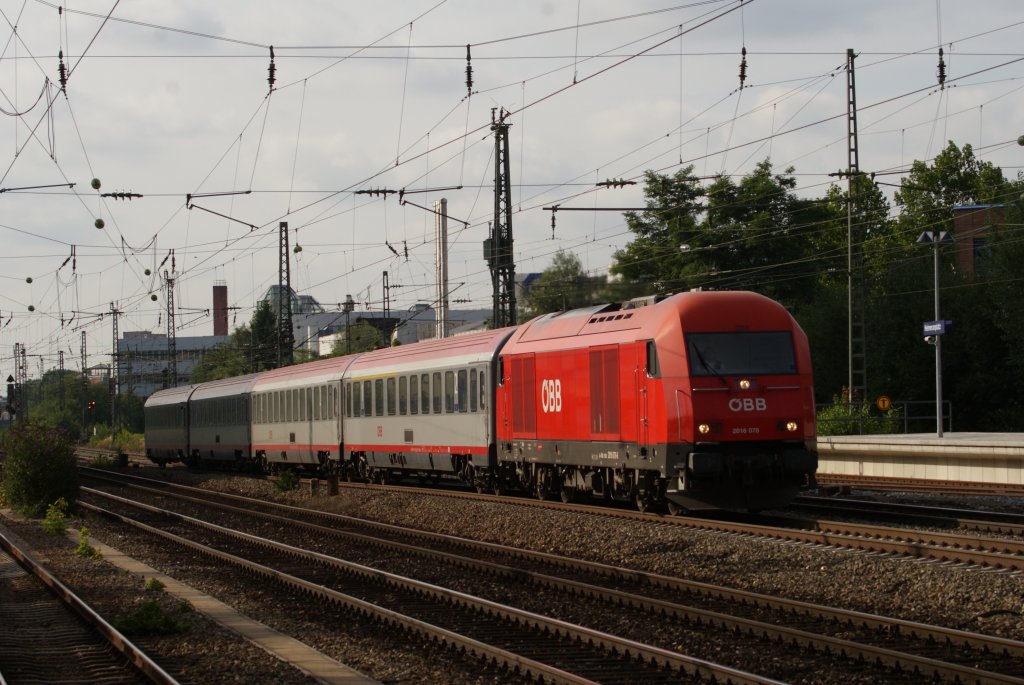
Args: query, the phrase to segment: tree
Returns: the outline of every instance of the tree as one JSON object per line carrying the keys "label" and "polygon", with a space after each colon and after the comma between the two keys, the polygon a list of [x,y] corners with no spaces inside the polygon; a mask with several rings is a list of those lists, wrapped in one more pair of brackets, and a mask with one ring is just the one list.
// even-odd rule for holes
{"label": "tree", "polygon": [[668,289],[692,287],[696,283],[691,279],[707,272],[699,251],[704,247],[704,237],[698,228],[698,219],[704,208],[700,201],[704,194],[698,179],[693,176],[693,167],[689,166],[670,176],[663,176],[651,171],[645,172],[644,194],[647,208],[644,212],[626,212],[623,217],[635,238],[622,249],[615,252],[612,273],[621,277],[626,284],[635,284],[639,286],[636,290],[629,289],[635,294],[649,294],[660,285]]}
{"label": "tree", "polygon": [[236,328],[227,342],[220,344],[206,352],[193,370],[191,378],[193,382],[202,382],[248,374],[275,368],[277,363],[277,320],[267,301],[261,301],[256,307],[249,325]]}
{"label": "tree", "polygon": [[539,279],[533,283],[524,298],[522,318],[526,319],[550,312],[561,311],[583,307],[593,302],[595,293],[600,286],[603,279],[589,276],[585,271],[578,256],[560,249],[554,256],[551,265],[543,271]]}
{"label": "tree", "polygon": [[385,346],[383,336],[380,330],[363,319],[358,319],[353,323],[351,323],[344,329],[351,343],[347,344],[344,337],[339,338],[334,344],[330,356],[341,356],[349,353],[353,354],[380,349]]}
{"label": "tree", "polygon": [[51,427],[33,419],[17,420],[4,436],[5,459],[2,486],[6,501],[15,509],[26,516],[41,516],[47,506],[62,498],[69,504],[75,503],[78,493],[78,474],[74,454],[74,445],[67,431]]}

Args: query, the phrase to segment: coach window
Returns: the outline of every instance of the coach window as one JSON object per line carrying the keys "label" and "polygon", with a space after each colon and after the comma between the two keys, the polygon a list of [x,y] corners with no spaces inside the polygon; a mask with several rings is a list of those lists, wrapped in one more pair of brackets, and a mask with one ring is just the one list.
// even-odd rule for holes
{"label": "coach window", "polygon": [[445,413],[453,413],[456,411],[455,406],[455,374],[451,371],[447,371],[445,374]]}
{"label": "coach window", "polygon": [[344,395],[345,417],[353,417],[353,394],[352,385],[350,382],[346,382],[343,387],[344,389]]}
{"label": "coach window", "polygon": [[469,379],[470,383],[469,388],[469,397],[470,411],[474,413],[478,411],[478,390],[477,369],[470,369],[469,374]]}
{"label": "coach window", "polygon": [[443,391],[441,379],[442,376],[440,372],[436,372],[432,374],[432,396],[433,414],[442,414],[442,403]]}
{"label": "coach window", "polygon": [[306,420],[307,398],[308,393],[306,388],[298,388],[296,394],[297,399],[296,408],[296,414],[295,419],[298,421],[302,421]]}
{"label": "coach window", "polygon": [[363,407],[362,416],[372,416],[372,381],[367,380],[363,382]]}
{"label": "coach window", "polygon": [[387,416],[394,416],[396,413],[396,378],[392,377],[386,379],[386,398]]}
{"label": "coach window", "polygon": [[412,375],[409,379],[409,413],[415,416],[418,412],[418,404],[419,382],[418,376]]}
{"label": "coach window", "polygon": [[431,405],[430,380],[429,374],[422,374],[420,378],[421,392],[420,396],[421,402],[421,410],[422,414],[429,414]]}
{"label": "coach window", "polygon": [[459,412],[464,413],[469,410],[469,400],[467,370],[462,369],[457,372],[457,408]]}
{"label": "coach window", "polygon": [[486,406],[486,400],[487,396],[486,389],[486,371],[480,369],[479,376],[479,399],[480,409],[484,410]]}
{"label": "coach window", "polygon": [[374,415],[379,417],[384,415],[384,386],[383,379],[376,379],[374,382]]}
{"label": "coach window", "polygon": [[323,388],[320,386],[314,386],[312,389],[312,420],[321,420],[321,405]]}
{"label": "coach window", "polygon": [[398,386],[399,391],[398,396],[398,407],[400,415],[407,415],[408,397],[408,378],[405,376],[399,377]]}
{"label": "coach window", "polygon": [[321,400],[320,415],[322,420],[332,418],[330,414],[331,399],[333,398],[334,392],[334,387],[328,385],[321,387]]}
{"label": "coach window", "polygon": [[353,401],[352,416],[354,417],[358,417],[362,415],[362,400],[361,383],[357,381],[352,384]]}

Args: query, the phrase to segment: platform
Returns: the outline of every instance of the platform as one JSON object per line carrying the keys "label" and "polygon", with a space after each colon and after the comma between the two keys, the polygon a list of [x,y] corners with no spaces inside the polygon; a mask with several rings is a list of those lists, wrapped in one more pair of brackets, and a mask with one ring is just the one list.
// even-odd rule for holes
{"label": "platform", "polygon": [[1024,488],[1024,433],[997,433],[951,432],[939,437],[933,433],[838,436],[818,436],[819,475],[833,480],[837,477],[908,479],[1009,487],[1013,489]]}

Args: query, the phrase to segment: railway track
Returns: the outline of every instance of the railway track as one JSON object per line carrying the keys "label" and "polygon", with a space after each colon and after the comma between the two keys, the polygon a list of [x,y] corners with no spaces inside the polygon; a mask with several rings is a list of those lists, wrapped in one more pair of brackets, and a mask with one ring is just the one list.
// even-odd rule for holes
{"label": "railway track", "polygon": [[[203,520],[226,522],[255,517],[263,521],[252,532],[305,529],[310,536],[338,540],[341,547],[331,551],[368,562],[377,559],[417,559],[413,566],[435,569],[435,573],[478,579],[472,590],[490,585],[519,586],[524,596],[535,595],[537,603],[559,604],[558,595],[566,596],[564,604],[585,602],[590,614],[600,613],[595,607],[608,607],[638,623],[659,615],[659,633],[671,630],[671,624],[684,631],[700,625],[702,633],[726,653],[750,649],[750,637],[759,641],[758,649],[791,651],[795,645],[816,653],[815,667],[827,672],[873,670],[888,682],[904,677],[909,683],[924,674],[938,682],[1023,683],[1024,643],[950,629],[804,603],[593,563],[381,524],[343,516],[176,487],[173,496],[164,488],[141,488],[148,501],[160,500],[162,506],[197,507]],[[785,663],[784,654],[773,657]]]}
{"label": "railway track", "polygon": [[[349,489],[392,490],[405,493],[420,493],[430,496],[512,504],[561,511],[566,511],[730,534],[761,537],[792,543],[831,546],[878,554],[889,554],[946,563],[966,564],[977,568],[1016,572],[1024,571],[1024,544],[1021,540],[983,537],[933,530],[924,530],[812,518],[770,517],[741,517],[737,520],[696,516],[671,516],[619,507],[534,499],[523,497],[483,494],[461,489],[421,488],[403,485],[380,485],[357,483],[340,483],[339,487]],[[150,481],[155,484],[167,484],[166,481]]]}
{"label": "railway track", "polygon": [[1024,537],[1024,514],[1011,512],[970,510],[925,505],[813,496],[800,496],[788,508],[793,511],[820,512],[832,515],[843,515],[862,517],[907,525],[912,524],[948,529],[965,529],[1005,535]]}
{"label": "railway track", "polygon": [[881,477],[839,474],[825,474],[818,472],[815,477],[819,487],[832,486],[847,489],[852,488],[885,491],[890,491],[966,495],[995,495],[1024,496],[1024,485],[987,483],[974,483],[959,481],[931,480],[891,477]]}
{"label": "railway track", "polygon": [[83,601],[10,539],[0,533],[0,612],[5,627],[0,635],[0,682],[15,683],[77,682],[106,683],[154,683],[176,685],[177,681],[97,614]]}
{"label": "railway track", "polygon": [[[418,635],[429,643],[441,643],[480,662],[500,664],[505,671],[530,680],[563,683],[580,683],[606,681],[655,683],[684,681],[715,683],[777,683],[777,681],[548,617],[464,593],[185,516],[139,502],[117,499],[118,508],[130,507],[132,514],[118,513],[88,501],[79,505],[161,538],[205,558],[203,564],[229,564],[250,575],[282,585],[308,600],[334,602],[353,614],[367,616],[384,625]],[[85,495],[98,496],[97,491],[85,490]]]}

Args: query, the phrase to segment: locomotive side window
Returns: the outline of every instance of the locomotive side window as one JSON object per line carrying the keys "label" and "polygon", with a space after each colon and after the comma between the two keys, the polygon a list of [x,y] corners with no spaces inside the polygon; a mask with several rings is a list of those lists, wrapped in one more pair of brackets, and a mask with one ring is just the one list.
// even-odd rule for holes
{"label": "locomotive side window", "polygon": [[413,374],[409,379],[409,412],[412,416],[418,414],[419,377]]}
{"label": "locomotive side window", "polygon": [[420,387],[421,391],[420,398],[421,412],[426,415],[430,413],[431,398],[430,387],[430,378],[429,374],[422,374],[420,378]]}
{"label": "locomotive side window", "polygon": [[478,392],[477,373],[476,369],[471,369],[469,372],[469,379],[470,383],[469,388],[469,410],[474,413],[478,411]]}
{"label": "locomotive side window", "polygon": [[399,378],[398,386],[399,390],[398,399],[398,407],[400,415],[407,415],[408,397],[408,377],[403,376]]}
{"label": "locomotive side window", "polygon": [[435,372],[432,376],[433,394],[432,392],[433,406],[433,413],[438,414],[442,413],[442,393],[441,372]]}
{"label": "locomotive side window", "polygon": [[363,388],[363,403],[362,416],[372,416],[372,385],[371,381],[367,380],[362,382]]}
{"label": "locomotive side window", "polygon": [[386,397],[387,415],[392,416],[396,415],[396,378],[392,377],[386,379]]}
{"label": "locomotive side window", "polygon": [[688,333],[686,337],[687,353],[691,376],[758,375],[787,375],[797,373],[792,336],[790,331],[753,332],[701,333]]}

